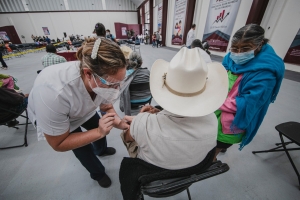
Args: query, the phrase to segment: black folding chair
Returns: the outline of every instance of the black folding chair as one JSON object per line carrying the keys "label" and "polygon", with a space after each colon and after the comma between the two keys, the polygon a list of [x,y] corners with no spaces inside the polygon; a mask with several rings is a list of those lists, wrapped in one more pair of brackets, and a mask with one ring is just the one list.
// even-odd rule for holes
{"label": "black folding chair", "polygon": [[[19,113],[17,113],[8,109],[1,107],[0,106],[0,111],[3,112],[11,113],[12,115],[6,119],[2,120],[0,120],[0,125],[8,126],[7,123],[12,121],[19,117],[22,117],[26,119],[26,123],[20,124],[15,125],[17,126],[10,127],[12,128],[19,129],[19,127],[15,127],[21,125],[25,125],[24,142],[23,144],[19,145],[12,146],[6,147],[4,147],[0,148],[0,150],[13,148],[25,146],[26,148],[28,145],[27,140],[27,136],[28,124],[30,124],[31,123],[27,121],[29,120],[28,115],[27,108],[26,108]],[[25,110],[25,115],[23,115],[23,113]]]}
{"label": "black folding chair", "polygon": [[[287,145],[292,144],[298,144],[296,145],[300,146],[300,123],[296,122],[287,122],[278,125],[274,128],[279,132],[280,140],[281,138],[281,143],[277,143],[275,144],[277,147],[267,150],[261,151],[253,151],[252,153],[254,154],[259,153],[278,152],[285,151],[286,154],[288,158],[291,163],[294,170],[298,178],[299,184],[299,190],[300,188],[300,176],[298,171],[289,153],[289,151],[300,150],[300,148],[286,148]],[[285,142],[283,138],[283,135],[290,140],[289,142]]]}
{"label": "black folding chair", "polygon": [[[223,173],[229,171],[229,166],[225,163],[220,162],[222,161],[218,161],[213,163],[212,164],[208,169],[203,172],[199,174],[195,174],[188,176],[178,178],[174,178],[161,180],[156,180],[149,183],[141,186],[140,191],[140,200],[144,200],[144,195],[147,195],[151,197],[158,198],[163,198],[173,196],[185,190],[187,190],[188,199],[191,200],[191,196],[189,191],[189,187],[194,183]],[[139,182],[143,182],[143,179],[148,179],[148,176],[151,176],[151,174],[147,175],[144,175],[139,178]]]}

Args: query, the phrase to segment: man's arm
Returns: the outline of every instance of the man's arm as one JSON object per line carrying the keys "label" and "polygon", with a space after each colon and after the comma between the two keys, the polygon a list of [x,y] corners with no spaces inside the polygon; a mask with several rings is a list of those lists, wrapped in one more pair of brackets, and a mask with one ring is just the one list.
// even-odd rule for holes
{"label": "man's arm", "polygon": [[100,139],[107,135],[113,127],[114,115],[113,113],[109,113],[102,117],[99,121],[99,127],[85,132],[79,132],[70,134],[69,130],[65,133],[61,135],[57,136],[53,136],[46,134],[44,134],[49,145],[56,151],[62,152],[75,149],[86,145],[90,143]]}
{"label": "man's arm", "polygon": [[126,132],[125,130],[124,137],[124,141],[128,143],[129,142],[134,142],[135,141],[132,137],[130,133],[130,127]]}

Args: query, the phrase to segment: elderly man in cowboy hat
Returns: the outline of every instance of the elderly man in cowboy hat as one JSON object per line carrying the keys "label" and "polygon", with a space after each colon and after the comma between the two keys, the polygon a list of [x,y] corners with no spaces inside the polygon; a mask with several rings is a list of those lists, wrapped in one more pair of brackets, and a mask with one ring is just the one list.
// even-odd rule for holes
{"label": "elderly man in cowboy hat", "polygon": [[[228,89],[228,82],[227,73],[224,67],[219,63],[207,63],[201,55],[202,51],[200,48],[189,49],[183,47],[173,58],[170,63],[160,59],[153,63],[150,75],[150,87],[153,97],[156,101],[165,110],[152,114],[147,112],[141,113],[133,117],[125,117],[131,125],[129,130],[122,135],[124,143],[128,145],[128,149],[134,144],[137,148],[136,152],[129,152],[132,157],[136,157],[161,168],[173,170],[187,168],[199,164],[216,145],[216,141],[218,129],[218,122],[214,111],[218,109],[223,103],[227,95]],[[150,107],[150,111],[156,111]]]}

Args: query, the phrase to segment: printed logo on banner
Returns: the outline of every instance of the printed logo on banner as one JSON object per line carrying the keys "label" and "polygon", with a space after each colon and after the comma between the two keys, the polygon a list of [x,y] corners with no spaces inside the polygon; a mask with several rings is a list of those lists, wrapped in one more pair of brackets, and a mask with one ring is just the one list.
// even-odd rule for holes
{"label": "printed logo on banner", "polygon": [[207,42],[210,46],[210,50],[226,52],[228,45],[229,40],[232,33],[233,28],[236,18],[240,4],[241,0],[211,0],[210,2],[209,9],[206,22],[203,38],[202,40]]}
{"label": "printed logo on banner", "polygon": [[222,23],[229,14],[231,12],[228,12],[224,17],[225,10],[223,10],[216,18],[216,19],[213,23],[213,24],[216,23],[221,22]]}

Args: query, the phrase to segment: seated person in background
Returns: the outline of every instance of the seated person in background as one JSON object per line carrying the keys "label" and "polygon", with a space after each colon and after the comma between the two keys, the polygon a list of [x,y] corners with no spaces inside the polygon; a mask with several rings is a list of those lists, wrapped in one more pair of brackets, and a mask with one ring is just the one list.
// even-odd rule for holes
{"label": "seated person in background", "polygon": [[41,60],[42,60],[42,63],[44,67],[46,67],[57,64],[65,62],[67,62],[67,60],[63,57],[56,54],[56,49],[54,45],[50,44],[49,43],[46,47],[46,50],[47,54],[43,56]]}
{"label": "seated person in background", "polygon": [[[152,98],[150,90],[149,81],[150,71],[146,68],[142,68],[143,61],[141,55],[136,52],[132,52],[129,56],[128,65],[126,73],[126,76],[131,76],[132,80],[130,84],[122,93],[120,97],[120,110],[124,112],[127,115],[137,115],[140,111],[142,106],[147,104],[150,103]],[[128,46],[127,48],[131,50]]]}
{"label": "seated person in background", "polygon": [[[131,124],[129,129],[121,135],[131,157],[136,157],[161,168],[172,170],[182,169],[197,165],[206,158],[207,154],[216,146],[216,142],[218,127],[218,122],[214,112],[217,109],[222,105],[226,97],[228,89],[227,73],[224,67],[219,63],[206,63],[202,56],[199,48],[192,49],[182,48],[173,58],[170,63],[160,59],[153,64],[150,75],[150,87],[152,95],[156,101],[164,110],[155,114],[147,113],[140,113],[136,116],[125,116],[125,119]],[[132,149],[127,147],[132,147],[132,143],[135,143]]]}
{"label": "seated person in background", "polygon": [[106,38],[111,39],[111,40],[116,42],[116,39],[114,35],[110,33],[110,31],[108,28],[106,31]]}
{"label": "seated person in background", "polygon": [[[208,47],[206,49],[205,47],[201,41],[202,40],[196,39],[194,40],[193,41],[191,45],[191,48],[199,47],[200,48],[206,52],[210,57],[211,54],[209,50],[208,51],[209,45],[205,45]],[[205,41],[204,43],[206,43]]]}
{"label": "seated person in background", "polygon": [[94,29],[96,36],[94,36],[95,38],[106,37],[106,31],[105,26],[101,23],[97,23],[95,26],[95,31]]}
{"label": "seated person in background", "polygon": [[136,35],[135,40],[135,45],[140,45],[140,40],[138,36],[139,35]]}
{"label": "seated person in background", "polygon": [[13,77],[9,75],[4,74],[0,74],[0,88],[4,88],[13,89],[15,88],[15,85]]}
{"label": "seated person in background", "polygon": [[[205,57],[207,57],[206,54],[210,56],[211,54],[208,50],[207,48],[206,50],[202,44],[201,40],[197,39],[196,39],[194,40],[193,41],[191,45],[191,48],[196,48],[197,47],[201,49],[206,52]],[[202,56],[204,56],[203,54]]]}
{"label": "seated person in background", "polygon": [[136,39],[135,36],[132,36],[131,39],[134,43]]}
{"label": "seated person in background", "polygon": [[[16,114],[0,109],[0,122],[2,121],[6,121],[10,119],[13,119],[5,124],[9,127],[13,127],[15,126],[19,123],[16,119],[19,113],[23,111],[27,107],[28,101],[28,94],[25,95],[21,93],[16,92],[14,89],[4,88],[6,87],[0,87],[0,103],[1,107],[7,110],[9,110],[18,114]],[[13,117],[15,116],[16,118]]]}

